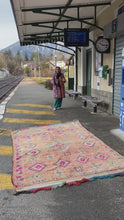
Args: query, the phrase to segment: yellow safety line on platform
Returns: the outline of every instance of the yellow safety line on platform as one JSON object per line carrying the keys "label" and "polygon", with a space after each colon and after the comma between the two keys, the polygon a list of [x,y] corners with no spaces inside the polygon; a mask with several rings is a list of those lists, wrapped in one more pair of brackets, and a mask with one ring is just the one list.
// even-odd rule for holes
{"label": "yellow safety line on platform", "polygon": [[31,104],[12,104],[15,106],[24,106],[33,107],[46,108],[50,109],[53,108],[49,105],[45,105]]}
{"label": "yellow safety line on platform", "polygon": [[7,155],[11,156],[12,154],[12,147],[10,146],[0,146],[0,155]]}
{"label": "yellow safety line on platform", "polygon": [[4,121],[2,122],[7,123],[22,123],[26,124],[24,123],[30,124],[45,125],[52,124],[61,123],[61,121],[57,120],[40,120],[28,119],[24,119],[20,118],[22,119],[14,118],[4,118]]}
{"label": "yellow safety line on platform", "polygon": [[11,175],[5,174],[1,174],[0,172],[0,190],[5,190],[14,189],[14,188],[11,181]]}
{"label": "yellow safety line on platform", "polygon": [[11,131],[13,130],[9,129],[6,129],[0,128],[0,135],[6,136],[10,136],[11,135]]}
{"label": "yellow safety line on platform", "polygon": [[35,111],[25,110],[15,109],[11,109],[7,108],[6,111],[8,113],[12,113],[23,114],[27,114],[40,115],[55,115],[55,113],[54,112],[40,111]]}

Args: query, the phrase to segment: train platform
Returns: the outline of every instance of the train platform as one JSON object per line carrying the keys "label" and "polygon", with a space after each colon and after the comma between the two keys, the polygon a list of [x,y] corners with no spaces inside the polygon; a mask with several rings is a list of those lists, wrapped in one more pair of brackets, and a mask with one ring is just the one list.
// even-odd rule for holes
{"label": "train platform", "polygon": [[19,85],[15,90],[15,91],[10,94],[0,105],[0,113],[1,119],[0,123],[2,128],[12,130],[28,127],[36,125],[54,124],[54,123],[71,121],[75,120],[79,120],[83,126],[107,144],[119,152],[124,154],[124,148],[122,147],[124,140],[124,132],[119,129],[119,119],[112,115],[106,113],[98,109],[97,113],[94,113],[92,108],[85,108],[81,99],[75,99],[75,100],[67,95],[65,99],[63,99],[63,104],[62,109],[53,112],[53,106],[54,100],[52,96],[52,90],[45,89],[43,85],[39,85],[31,79],[25,78]]}
{"label": "train platform", "polygon": [[[0,103],[0,177],[1,181],[0,182],[1,204],[3,204],[3,208],[4,216],[0,219],[8,219],[7,212],[12,216],[12,210],[15,205],[16,209],[15,214],[17,217],[9,219],[18,219],[18,214],[21,215],[22,203],[26,207],[32,207],[39,209],[39,213],[44,213],[44,218],[38,217],[36,211],[32,212],[32,219],[73,219],[78,220],[82,219],[86,220],[89,219],[94,220],[96,219],[101,220],[108,219],[110,220],[123,219],[124,191],[123,192],[124,182],[124,177],[108,178],[109,179],[95,181],[91,183],[83,184],[79,186],[65,189],[65,188],[58,189],[57,192],[53,191],[47,192],[39,192],[37,198],[36,194],[28,195],[22,195],[18,197],[14,197],[12,192],[13,188],[11,183],[12,165],[12,147],[11,131],[32,126],[69,122],[75,120],[79,120],[84,127],[96,136],[113,149],[124,156],[124,132],[119,129],[119,119],[112,115],[110,115],[98,109],[97,113],[92,112],[92,108],[83,106],[82,100],[77,98],[75,100],[67,95],[65,99],[63,99],[63,105],[61,109],[53,111],[53,104],[54,100],[52,95],[52,91],[47,89],[42,85],[37,84],[36,82],[29,78],[25,78],[9,96],[7,100],[7,98]],[[52,213],[57,212],[53,218],[40,207],[46,202],[46,207],[53,208]],[[20,219],[29,219],[29,215],[27,212],[24,217],[23,213]],[[8,203],[4,206],[6,198],[11,201],[11,205]],[[82,215],[82,209],[83,211],[83,218]],[[42,194],[42,197],[38,196]],[[56,204],[58,207],[56,210]]]}

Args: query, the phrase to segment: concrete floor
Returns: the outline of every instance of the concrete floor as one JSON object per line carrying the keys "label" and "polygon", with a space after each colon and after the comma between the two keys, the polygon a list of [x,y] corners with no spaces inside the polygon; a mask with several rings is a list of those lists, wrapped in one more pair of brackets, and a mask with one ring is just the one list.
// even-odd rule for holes
{"label": "concrete floor", "polygon": [[[64,187],[49,191],[40,191],[35,194],[21,194],[15,197],[13,189],[3,190],[0,191],[0,220],[42,220],[83,220],[122,220],[124,215],[124,176],[117,176],[119,177],[98,180],[88,183],[89,182],[84,183],[79,186]],[[4,118],[10,118],[42,120],[61,120],[61,122],[65,122],[75,120],[79,120],[83,126],[95,135],[112,148],[124,156],[124,133],[119,128],[119,119],[113,116],[99,110],[97,114],[92,114],[92,109],[82,107],[82,103],[80,99],[74,100],[67,96],[63,101],[63,109],[61,110],[55,111],[55,115],[29,115],[4,112],[3,119],[0,120],[0,128],[5,129],[11,129],[13,130],[31,126],[35,126],[35,124],[21,123],[14,123],[4,122]],[[44,86],[38,85],[31,81],[23,81],[18,87],[11,99],[6,103],[6,108],[32,110],[33,112],[34,107],[24,106],[15,106],[12,104],[24,104],[47,105],[53,106],[52,91],[45,89]],[[12,173],[12,156],[0,155],[0,173],[11,175]],[[0,145],[7,146],[12,146],[12,142],[11,137],[4,134],[0,135]],[[47,111],[52,112],[52,109],[47,109]]]}

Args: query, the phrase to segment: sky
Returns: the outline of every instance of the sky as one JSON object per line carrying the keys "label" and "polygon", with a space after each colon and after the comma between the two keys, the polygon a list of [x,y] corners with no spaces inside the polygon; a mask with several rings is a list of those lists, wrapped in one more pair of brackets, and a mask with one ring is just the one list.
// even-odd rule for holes
{"label": "sky", "polygon": [[15,22],[14,17],[11,6],[10,1],[11,0],[0,0],[0,50],[5,48],[18,41],[19,41],[17,30]]}

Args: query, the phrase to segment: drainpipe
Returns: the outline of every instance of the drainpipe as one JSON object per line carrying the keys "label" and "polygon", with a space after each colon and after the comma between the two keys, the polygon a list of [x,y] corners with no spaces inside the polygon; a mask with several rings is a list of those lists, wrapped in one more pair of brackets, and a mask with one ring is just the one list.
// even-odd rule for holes
{"label": "drainpipe", "polygon": [[78,75],[78,48],[77,46],[75,51],[77,52],[75,52],[74,61],[74,91],[77,91]]}
{"label": "drainpipe", "polygon": [[81,83],[81,92],[83,95],[83,80],[84,76],[83,78],[84,70],[83,72],[84,68],[83,70],[84,65],[84,61],[83,58],[84,60],[83,54],[84,56],[83,51],[83,47],[81,47],[81,79],[80,77]]}
{"label": "drainpipe", "polygon": [[113,61],[113,76],[112,83],[113,91],[112,104],[112,114],[114,114],[114,90],[115,76],[115,63],[116,49],[116,39],[114,39],[114,48]]}

